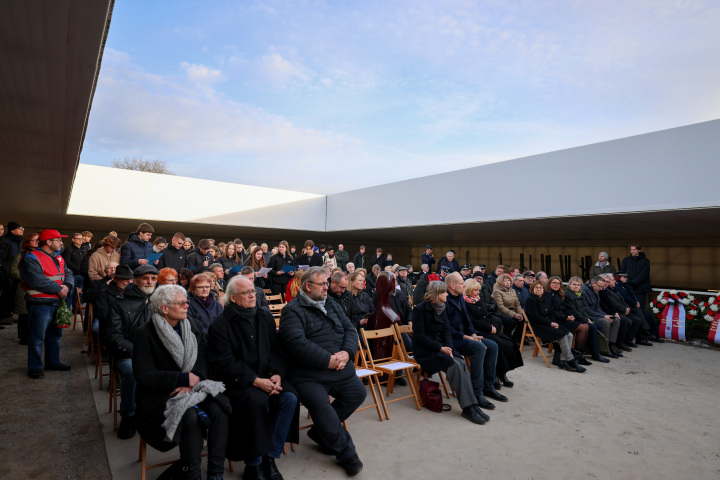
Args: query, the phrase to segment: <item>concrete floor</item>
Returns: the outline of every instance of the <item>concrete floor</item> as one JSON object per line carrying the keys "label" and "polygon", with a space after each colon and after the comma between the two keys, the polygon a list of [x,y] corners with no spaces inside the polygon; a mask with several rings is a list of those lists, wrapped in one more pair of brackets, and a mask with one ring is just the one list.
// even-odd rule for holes
{"label": "concrete floor", "polygon": [[[373,408],[355,414],[347,421],[365,468],[358,478],[436,479],[441,478],[558,479],[597,478],[720,479],[720,424],[716,412],[720,366],[720,349],[698,348],[674,342],[638,349],[609,364],[593,364],[584,375],[547,368],[541,359],[525,354],[526,366],[509,375],[517,386],[501,390],[511,399],[489,413],[492,421],[480,427],[462,418],[457,403],[451,398],[452,412],[437,414],[425,409],[417,411],[410,399],[388,405],[391,420],[380,422]],[[24,376],[25,349],[13,344],[9,330],[0,331],[2,342],[2,401],[18,411],[11,416],[5,407],[0,415],[4,462],[0,466],[0,478],[88,478],[139,479],[138,438],[122,441],[116,438],[108,408],[107,378],[101,391],[94,377],[94,367],[79,353],[83,338],[79,332],[66,332],[62,356],[73,361],[73,374],[49,372],[44,380],[33,381]],[[285,479],[325,479],[348,478],[332,458],[321,454],[302,432],[300,445],[277,462]],[[52,391],[41,394],[42,390],[65,374],[66,389],[79,394],[71,399],[75,409],[60,408],[48,423],[46,415],[36,415],[39,396],[51,405],[59,402]],[[161,454],[148,447],[149,462],[177,459],[177,450]],[[226,472],[226,478],[241,478],[243,464],[235,464],[235,473]],[[39,463],[52,465],[26,473],[21,467]],[[27,453],[39,446],[44,446],[29,463]],[[45,448],[44,444],[61,441],[63,448]],[[148,480],[155,479],[163,469],[149,471]],[[90,405],[94,402],[96,415],[88,415]],[[84,365],[88,375],[78,375]],[[398,387],[397,393],[403,393],[408,387]],[[16,442],[18,431],[24,440]]]}

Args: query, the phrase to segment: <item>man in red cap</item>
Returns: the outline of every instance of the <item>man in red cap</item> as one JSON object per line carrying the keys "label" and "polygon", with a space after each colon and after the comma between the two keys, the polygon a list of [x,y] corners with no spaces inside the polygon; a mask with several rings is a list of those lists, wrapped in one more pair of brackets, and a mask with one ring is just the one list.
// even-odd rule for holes
{"label": "man in red cap", "polygon": [[67,371],[71,366],[60,363],[60,340],[62,336],[62,329],[55,326],[54,319],[56,310],[74,286],[72,271],[66,267],[64,260],[59,254],[63,247],[62,238],[67,238],[57,230],[43,230],[39,235],[39,247],[23,257],[19,265],[22,282],[22,286],[25,291],[29,317],[28,374],[33,379],[44,378],[42,356],[43,342],[45,346],[45,370]]}

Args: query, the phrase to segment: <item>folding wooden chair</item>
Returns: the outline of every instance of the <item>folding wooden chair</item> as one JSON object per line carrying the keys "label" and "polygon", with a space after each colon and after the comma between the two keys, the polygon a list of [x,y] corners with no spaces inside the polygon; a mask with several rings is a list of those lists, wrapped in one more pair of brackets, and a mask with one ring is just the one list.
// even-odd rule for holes
{"label": "folding wooden chair", "polygon": [[272,315],[274,317],[279,320],[282,310],[286,304],[269,304],[268,306]]}
{"label": "folding wooden chair", "polygon": [[[395,327],[392,326],[387,328],[378,330],[367,330],[361,328],[361,334],[363,341],[363,351],[370,369],[379,371],[388,375],[388,381],[379,383],[386,383],[386,396],[389,396],[393,390],[395,378],[399,371],[403,373],[411,390],[411,394],[389,400],[385,399],[386,404],[409,398],[413,398],[416,407],[419,411],[421,400],[415,383],[414,370],[419,369],[419,365],[408,357],[403,356],[401,344],[402,340],[398,337]],[[390,356],[378,359],[374,359],[371,350],[369,340],[379,340],[387,337],[393,341],[393,348]]]}
{"label": "folding wooden chair", "polygon": [[272,294],[272,290],[270,289],[264,289],[262,290],[265,295],[270,295]]}
{"label": "folding wooden chair", "polygon": [[[374,402],[373,404],[363,407],[359,407],[356,412],[375,407],[380,421],[383,421],[383,411],[387,420],[389,420],[389,416],[380,385],[380,379],[381,371],[370,369],[363,351],[362,350],[362,345],[358,340],[358,349],[355,356],[356,375],[361,380],[366,380],[367,385],[370,389]],[[377,394],[375,387],[377,384]]]}
{"label": "folding wooden chair", "polygon": [[[86,306],[82,305],[81,301],[82,289],[80,288],[75,288],[75,305],[73,313],[73,332],[75,329],[77,324],[80,323],[82,326]],[[77,319],[79,314],[79,320]]]}
{"label": "folding wooden chair", "polygon": [[274,295],[267,295],[266,297],[269,303],[271,304],[276,303],[280,304],[284,304],[283,299],[281,294],[278,294]]}
{"label": "folding wooden chair", "polygon": [[543,345],[541,339],[536,336],[528,319],[524,311],[522,313],[524,319],[524,323],[522,335],[519,348],[521,353],[525,350],[524,345],[525,338],[527,337],[533,340],[533,352],[532,356],[537,357],[539,352],[544,360],[548,368],[552,368],[543,350],[542,345]]}

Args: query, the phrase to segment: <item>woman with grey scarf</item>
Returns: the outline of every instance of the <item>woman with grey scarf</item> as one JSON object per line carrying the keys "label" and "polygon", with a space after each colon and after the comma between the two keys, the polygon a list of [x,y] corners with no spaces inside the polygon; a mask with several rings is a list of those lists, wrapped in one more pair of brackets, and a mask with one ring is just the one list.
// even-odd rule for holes
{"label": "woman with grey scarf", "polygon": [[176,285],[164,285],[157,288],[151,298],[154,319],[139,328],[135,337],[133,356],[133,369],[137,383],[136,396],[136,424],[138,432],[148,444],[160,451],[167,451],[179,445],[181,459],[162,474],[161,478],[201,479],[201,453],[203,438],[208,440],[208,457],[207,478],[215,480],[223,478],[228,419],[230,408],[229,400],[221,393],[225,390],[223,383],[207,380],[208,372],[205,341],[201,325],[187,316],[188,303],[185,289]]}

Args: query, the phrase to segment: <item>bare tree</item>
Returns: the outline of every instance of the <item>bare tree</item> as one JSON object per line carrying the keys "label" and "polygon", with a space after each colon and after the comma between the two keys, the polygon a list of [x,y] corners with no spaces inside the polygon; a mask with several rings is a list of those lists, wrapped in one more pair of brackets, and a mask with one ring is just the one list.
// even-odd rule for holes
{"label": "bare tree", "polygon": [[170,175],[174,175],[174,173],[168,170],[167,162],[158,159],[152,160],[146,160],[141,157],[126,157],[122,160],[114,159],[112,165],[115,168],[163,174]]}

